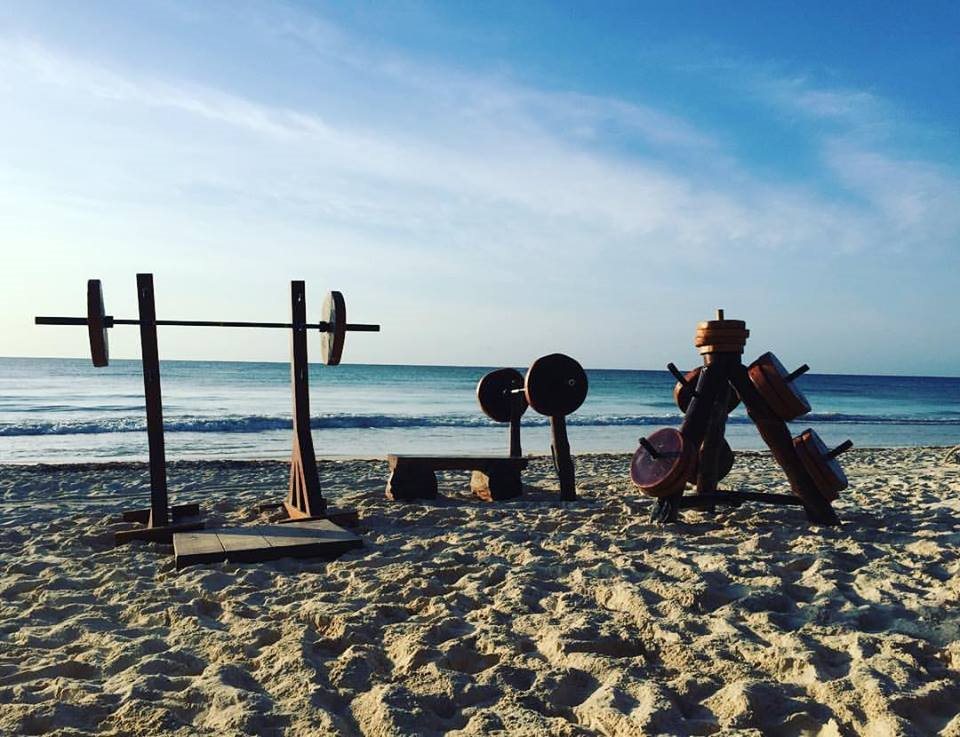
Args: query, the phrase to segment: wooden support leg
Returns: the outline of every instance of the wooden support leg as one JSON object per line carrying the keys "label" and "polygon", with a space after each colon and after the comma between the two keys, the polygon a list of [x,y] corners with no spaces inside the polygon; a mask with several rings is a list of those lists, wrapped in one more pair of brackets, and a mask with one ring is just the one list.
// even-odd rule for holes
{"label": "wooden support leg", "polygon": [[[719,475],[719,462],[724,438],[728,409],[728,404],[730,388],[729,381],[725,381],[718,387],[711,406],[707,429],[699,454],[698,474],[696,486],[696,494],[712,494],[716,492]],[[708,354],[708,362],[712,369],[729,377],[730,366],[735,363],[739,363],[739,356],[735,354],[726,354]]]}
{"label": "wooden support leg", "polygon": [[522,404],[523,400],[520,394],[511,394],[511,415],[509,429],[509,453],[510,457],[521,457],[522,453],[521,445],[520,424],[523,409]]}
{"label": "wooden support leg", "polygon": [[170,543],[174,532],[201,529],[204,523],[199,519],[199,506],[195,504],[181,505],[171,509],[169,505],[166,472],[162,401],[154,290],[152,274],[137,274],[139,318],[148,442],[151,505],[149,510],[134,510],[123,514],[124,521],[136,522],[146,525],[139,528],[117,532],[114,543],[118,545],[134,540]]}
{"label": "wooden support leg", "polygon": [[322,496],[310,426],[307,338],[305,296],[305,285],[303,281],[292,281],[291,286],[291,382],[293,402],[293,444],[288,492],[284,507],[290,519],[324,518],[326,511],[326,503]]}
{"label": "wooden support leg", "polygon": [[473,470],[471,478],[471,489],[477,497],[486,501],[500,501],[520,497],[523,492],[521,473],[520,467],[514,466],[510,467],[500,465],[488,467],[482,470]]}
{"label": "wooden support leg", "polygon": [[436,499],[438,488],[436,476],[433,470],[412,464],[399,464],[391,468],[391,472],[387,482],[385,494],[387,499],[399,501],[409,501],[423,499],[431,500]]}
{"label": "wooden support leg", "polygon": [[161,527],[169,524],[168,496],[165,461],[165,449],[157,333],[153,279],[151,274],[137,274],[137,281],[141,346],[147,426],[151,493],[151,515],[148,526]]}
{"label": "wooden support leg", "polygon": [[571,455],[564,416],[551,416],[550,421],[552,439],[551,448],[560,484],[561,501],[575,501],[577,497],[576,491],[575,472],[574,464]]}
{"label": "wooden support leg", "polygon": [[[705,365],[700,374],[694,394],[687,408],[681,429],[685,442],[698,450],[701,446],[707,432],[714,400],[721,387],[725,385],[727,378],[721,367],[717,366]],[[683,494],[682,488],[676,494],[658,499],[651,512],[651,521],[664,523],[677,521],[679,517],[679,501]]]}
{"label": "wooden support leg", "polygon": [[750,417],[787,477],[794,494],[801,499],[809,520],[814,523],[826,525],[840,525],[839,519],[829,503],[818,492],[814,483],[796,453],[787,424],[774,414],[750,381],[746,368],[739,364],[731,370],[731,381],[744,404]]}

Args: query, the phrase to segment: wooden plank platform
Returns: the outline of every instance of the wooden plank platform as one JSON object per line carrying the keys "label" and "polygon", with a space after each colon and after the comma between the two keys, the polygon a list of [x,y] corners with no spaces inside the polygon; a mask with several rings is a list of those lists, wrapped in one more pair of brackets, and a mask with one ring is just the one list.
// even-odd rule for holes
{"label": "wooden plank platform", "polygon": [[327,519],[231,528],[218,528],[178,533],[173,536],[175,563],[178,570],[190,565],[223,561],[238,562],[255,562],[273,560],[284,557],[306,558],[311,557],[334,558],[348,550],[362,546],[361,538]]}

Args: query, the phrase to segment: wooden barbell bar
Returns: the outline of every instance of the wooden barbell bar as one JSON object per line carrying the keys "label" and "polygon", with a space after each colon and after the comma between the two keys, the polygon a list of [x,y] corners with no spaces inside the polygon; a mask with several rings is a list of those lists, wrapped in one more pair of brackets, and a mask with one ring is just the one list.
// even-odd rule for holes
{"label": "wooden barbell bar", "polygon": [[[332,291],[327,294],[323,307],[323,314],[330,318],[314,323],[284,322],[155,319],[151,323],[155,326],[167,326],[317,330],[324,336],[322,362],[327,365],[337,365],[341,357],[345,332],[378,332],[381,328],[378,324],[345,323],[346,308],[344,298],[340,292]],[[88,280],[86,317],[35,316],[35,325],[88,326],[92,363],[100,368],[109,364],[107,330],[117,325],[143,325],[143,319],[116,318],[105,313],[101,282],[97,279]]]}

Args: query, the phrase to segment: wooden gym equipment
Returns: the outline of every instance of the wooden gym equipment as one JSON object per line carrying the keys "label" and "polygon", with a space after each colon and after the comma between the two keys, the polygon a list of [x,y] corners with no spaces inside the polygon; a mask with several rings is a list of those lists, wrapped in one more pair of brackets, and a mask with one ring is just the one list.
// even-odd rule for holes
{"label": "wooden gym equipment", "polygon": [[321,491],[310,427],[307,343],[307,330],[317,330],[321,333],[322,363],[336,366],[341,360],[346,331],[379,332],[379,325],[347,323],[344,298],[339,292],[330,292],[324,302],[321,322],[306,323],[305,286],[303,281],[291,281],[291,322],[202,321],[198,320],[157,320],[156,315],[152,274],[137,274],[139,319],[115,318],[105,313],[101,282],[95,279],[87,281],[87,317],[35,317],[37,325],[87,325],[93,366],[102,367],[109,364],[108,329],[118,325],[138,325],[140,330],[149,455],[151,508],[125,512],[123,520],[142,523],[143,527],[116,533],[115,542],[120,544],[136,539],[169,543],[174,533],[204,528],[198,504],[170,506],[168,499],[157,332],[157,326],[267,328],[291,330],[291,381],[293,400],[293,447],[288,495],[283,504],[288,520],[328,519],[344,522],[357,518],[353,513],[328,510]]}
{"label": "wooden gym equipment", "polygon": [[[747,367],[740,360],[749,333],[743,320],[726,320],[721,309],[716,320],[699,323],[694,342],[705,364],[685,374],[672,363],[667,366],[677,380],[673,395],[685,418],[680,429],[664,428],[643,439],[631,462],[631,480],[645,493],[658,499],[650,519],[662,522],[676,522],[680,509],[692,507],[713,508],[718,504],[738,505],[747,501],[803,507],[810,522],[838,526],[839,520],[831,505],[848,483],[836,457],[853,446],[849,439],[830,451],[811,428],[792,439],[787,423],[810,411],[810,404],[793,381],[810,368],[805,365],[789,373],[772,353],[765,353]],[[720,490],[716,486],[733,466],[733,454],[724,438],[727,415],[741,402],[788,480],[792,494],[781,494]],[[696,487],[693,495],[683,496],[688,483]]]}
{"label": "wooden gym equipment", "polygon": [[528,462],[522,455],[520,437],[520,420],[528,406],[551,417],[553,463],[560,479],[561,501],[576,500],[574,468],[566,433],[565,416],[576,410],[585,399],[588,387],[586,374],[576,361],[562,354],[553,354],[536,360],[524,376],[513,368],[498,369],[487,374],[478,382],[476,393],[482,412],[495,421],[509,424],[509,456],[421,456],[390,454],[388,460],[391,472],[386,487],[386,497],[392,500],[408,501],[437,498],[437,481],[435,472],[439,470],[472,470],[471,489],[476,496],[485,501],[500,501],[521,496],[523,490],[521,474]]}

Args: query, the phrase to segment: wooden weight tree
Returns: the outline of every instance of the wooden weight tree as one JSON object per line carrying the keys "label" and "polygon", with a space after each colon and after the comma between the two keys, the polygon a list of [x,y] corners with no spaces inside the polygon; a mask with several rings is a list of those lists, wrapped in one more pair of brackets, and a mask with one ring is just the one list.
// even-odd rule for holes
{"label": "wooden weight tree", "polygon": [[337,291],[328,293],[323,308],[324,319],[314,324],[306,321],[304,281],[291,281],[291,322],[206,321],[196,320],[160,320],[156,318],[152,274],[137,274],[139,319],[115,318],[105,313],[101,282],[94,279],[87,281],[87,317],[35,317],[38,325],[87,325],[93,366],[109,365],[108,329],[118,325],[138,325],[140,329],[147,426],[151,500],[151,508],[125,512],[123,520],[141,523],[142,527],[116,533],[115,542],[121,544],[135,539],[169,543],[175,533],[203,528],[198,504],[170,506],[168,497],[157,330],[158,326],[215,327],[291,329],[291,383],[293,399],[293,445],[290,480],[287,497],[283,505],[289,520],[330,519],[343,522],[357,518],[354,513],[328,510],[321,491],[310,427],[308,364],[306,338],[308,330],[317,330],[321,333],[322,361],[328,365],[340,364],[346,331],[379,332],[379,325],[347,323],[344,297]]}
{"label": "wooden weight tree", "polygon": [[[830,451],[811,428],[793,439],[787,423],[810,411],[810,405],[793,381],[808,369],[806,365],[789,374],[772,353],[766,353],[747,367],[740,360],[749,333],[743,320],[726,320],[721,309],[716,320],[699,323],[694,342],[704,360],[703,366],[684,374],[671,363],[668,367],[677,380],[674,396],[685,417],[680,429],[664,428],[641,440],[631,464],[631,479],[645,493],[658,499],[651,517],[660,522],[676,522],[681,508],[696,507],[714,508],[718,504],[740,505],[746,501],[803,507],[809,520],[815,524],[838,525],[839,520],[831,505],[848,482],[835,458],[853,445],[849,440]],[[724,438],[727,416],[741,402],[787,478],[792,494],[782,494],[719,490],[717,484],[733,466],[733,454]],[[696,493],[684,497],[684,488],[693,483]]]}

